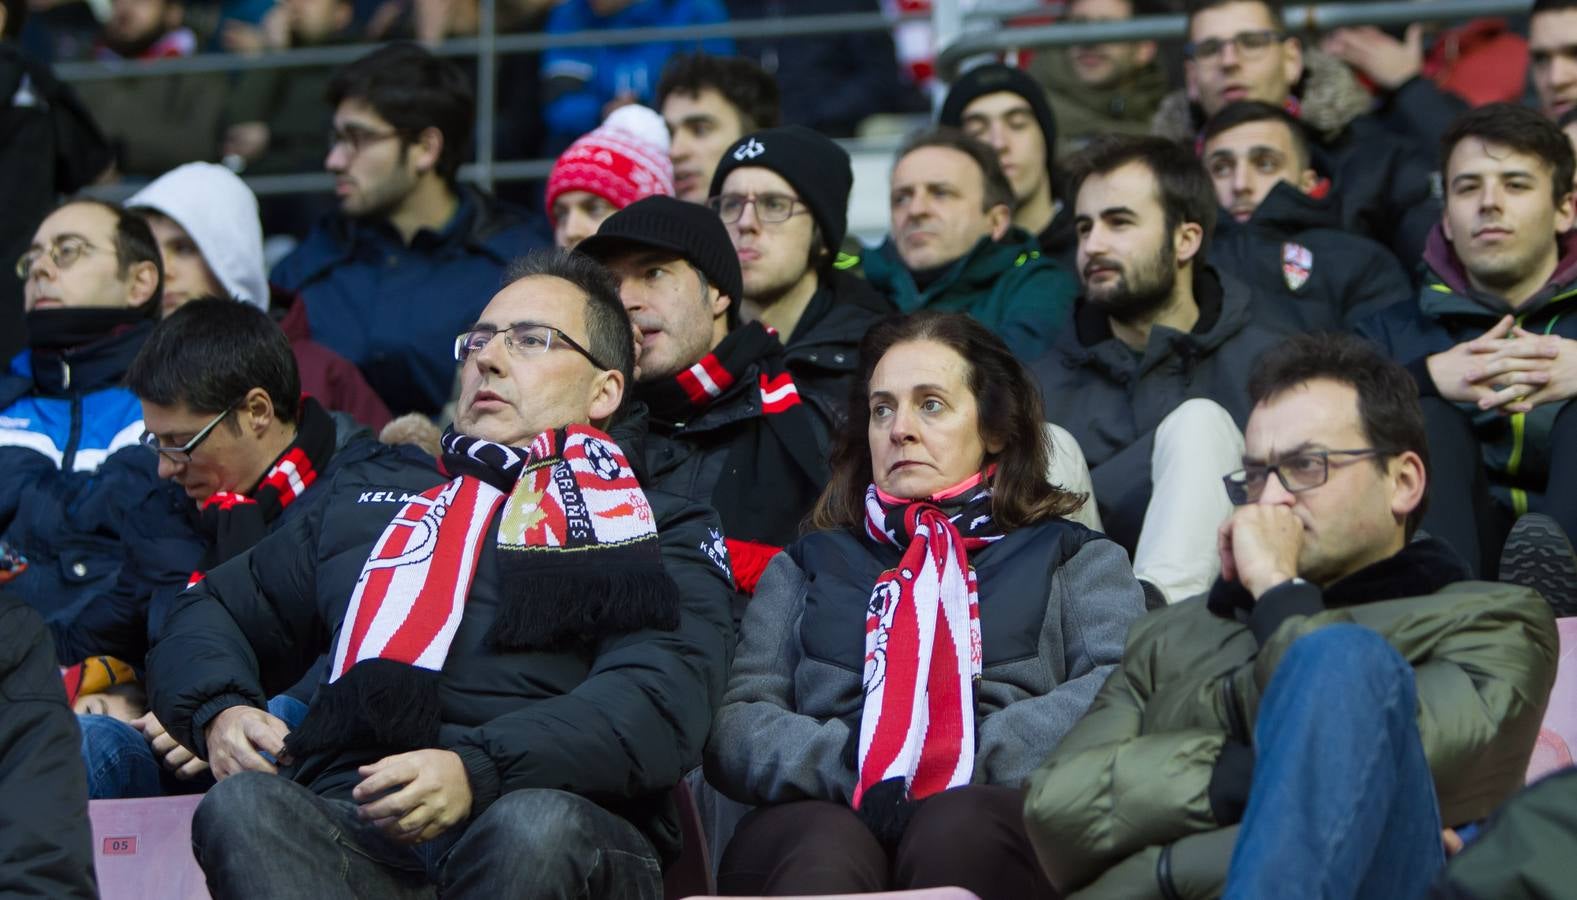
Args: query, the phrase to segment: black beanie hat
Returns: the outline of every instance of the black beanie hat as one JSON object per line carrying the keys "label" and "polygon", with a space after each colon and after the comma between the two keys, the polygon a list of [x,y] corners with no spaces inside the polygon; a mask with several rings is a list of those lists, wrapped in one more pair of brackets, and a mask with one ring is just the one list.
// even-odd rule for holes
{"label": "black beanie hat", "polygon": [[1055,153],[1056,135],[1056,120],[1044,90],[1031,76],[1019,69],[1001,63],[991,63],[974,68],[963,74],[950,88],[938,117],[939,124],[961,129],[965,107],[981,96],[1004,91],[1019,95],[1028,103],[1038,123],[1046,144],[1047,171],[1054,173],[1052,164]]}
{"label": "black beanie hat", "polygon": [[732,322],[742,296],[742,275],[734,246],[718,215],[705,206],[660,195],[644,198],[616,212],[602,223],[596,234],[581,241],[574,249],[604,263],[633,247],[648,247],[674,252],[700,270],[710,284],[731,300],[729,317]]}
{"label": "black beanie hat", "polygon": [[715,172],[710,188],[710,196],[717,197],[728,174],[737,168],[760,167],[777,173],[793,187],[817,224],[829,253],[836,257],[847,231],[847,208],[853,180],[849,154],[835,142],[814,130],[796,124],[759,131],[741,138],[725,152]]}

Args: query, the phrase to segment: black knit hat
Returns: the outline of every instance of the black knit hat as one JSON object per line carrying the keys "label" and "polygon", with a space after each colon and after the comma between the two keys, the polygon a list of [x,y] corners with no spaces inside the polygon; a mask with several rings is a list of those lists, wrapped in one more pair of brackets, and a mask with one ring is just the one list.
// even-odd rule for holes
{"label": "black knit hat", "polygon": [[700,270],[710,284],[731,299],[730,314],[731,320],[742,296],[742,275],[734,246],[718,215],[703,205],[685,202],[669,196],[658,195],[644,198],[622,209],[603,221],[596,234],[581,241],[574,249],[604,263],[632,248],[645,247],[674,252]]}
{"label": "black knit hat", "polygon": [[728,173],[738,168],[760,167],[777,173],[792,186],[818,226],[829,253],[836,256],[847,232],[847,208],[853,180],[849,154],[835,142],[814,130],[796,124],[759,131],[741,138],[725,152],[715,172],[710,188],[710,196],[719,196]]}
{"label": "black knit hat", "polygon": [[964,111],[969,104],[980,97],[997,92],[1010,92],[1021,96],[1029,105],[1038,123],[1046,144],[1047,171],[1055,173],[1052,165],[1056,140],[1056,120],[1043,87],[1022,70],[998,62],[975,67],[963,74],[950,88],[938,117],[939,124],[961,129]]}

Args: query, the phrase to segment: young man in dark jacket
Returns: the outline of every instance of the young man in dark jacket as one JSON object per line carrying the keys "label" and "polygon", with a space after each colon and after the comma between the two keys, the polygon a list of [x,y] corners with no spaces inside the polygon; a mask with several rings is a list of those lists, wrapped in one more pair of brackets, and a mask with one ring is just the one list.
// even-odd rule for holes
{"label": "young man in dark jacket", "polygon": [[[1290,35],[1281,19],[1279,0],[1198,0],[1190,5],[1185,68],[1189,97],[1199,114],[1186,107],[1181,121],[1158,129],[1178,139],[1195,140],[1202,122],[1236,100],[1255,100],[1286,108],[1300,116],[1315,137],[1316,168],[1332,176],[1341,204],[1343,228],[1385,243],[1404,265],[1421,257],[1427,235],[1439,212],[1440,201],[1433,188],[1434,161],[1425,143],[1402,138],[1373,115],[1364,114],[1370,102],[1343,63],[1325,57],[1316,71],[1312,52],[1306,56],[1299,39]],[[1315,81],[1341,81],[1352,90],[1314,89]],[[1163,105],[1163,116],[1178,111]],[[1302,96],[1293,92],[1302,84]]]}
{"label": "young man in dark jacket", "polygon": [[748,134],[725,152],[713,177],[709,204],[724,222],[738,258],[742,276],[741,319],[759,321],[777,334],[784,347],[787,365],[801,390],[819,395],[835,416],[841,416],[849,384],[858,365],[858,347],[867,328],[895,309],[864,280],[844,270],[858,261],[840,254],[846,231],[848,199],[853,180],[848,154],[833,141],[804,127],[792,125]]}
{"label": "young man in dark jacket", "polygon": [[[584,891],[594,896],[661,897],[661,865],[678,853],[679,830],[670,792],[698,760],[726,675],[731,585],[725,552],[712,547],[718,521],[710,509],[643,485],[605,428],[621,407],[633,362],[633,335],[611,279],[588,260],[557,250],[528,256],[453,347],[462,365],[457,425],[445,434],[441,470],[405,465],[340,475],[320,502],[182,595],[148,661],[153,708],[175,738],[209,761],[219,782],[205,797],[193,822],[194,849],[215,897],[300,897],[336,887],[382,896],[428,895],[549,897]],[[265,696],[287,687],[326,653],[326,672],[298,729],[262,711]],[[290,866],[258,866],[259,860],[291,859]]]}
{"label": "young man in dark jacket", "polygon": [[1015,200],[1011,182],[1003,172],[995,150],[978,140],[946,126],[916,133],[897,152],[891,178],[891,234],[880,247],[862,257],[864,276],[903,312],[930,309],[968,313],[999,335],[1021,360],[1035,359],[1051,344],[1066,323],[1076,284],[1062,265],[1042,253],[1035,237],[1013,223]]}
{"label": "young man in dark jacket", "polygon": [[1410,301],[1414,289],[1405,271],[1386,247],[1342,229],[1339,206],[1329,181],[1314,171],[1304,127],[1281,108],[1254,101],[1239,101],[1223,109],[1207,123],[1201,134],[1201,155],[1226,216],[1219,222],[1213,241],[1213,262],[1222,270],[1253,287],[1253,312],[1257,322],[1278,331],[1293,332],[1343,329],[1393,303]]}
{"label": "young man in dark jacket", "polygon": [[673,168],[674,195],[688,202],[703,204],[708,198],[713,175],[725,150],[746,133],[780,125],[780,96],[777,81],[756,62],[748,58],[711,56],[701,52],[676,55],[665,66],[656,90],[655,105],[668,126],[671,137],[669,153]]}
{"label": "young man in dark jacket", "polygon": [[1171,142],[1151,137],[1110,138],[1095,141],[1071,163],[1083,293],[1070,324],[1051,351],[1034,364],[1049,421],[1070,431],[1088,462],[1096,500],[1106,532],[1131,552],[1137,576],[1157,586],[1174,603],[1207,588],[1216,573],[1210,532],[1231,510],[1219,493],[1204,488],[1232,469],[1241,452],[1241,428],[1249,409],[1241,378],[1246,365],[1277,338],[1253,320],[1248,288],[1207,264],[1206,255],[1218,208],[1208,177],[1193,154]]}
{"label": "young man in dark jacket", "polygon": [[714,542],[727,547],[740,588],[749,594],[772,556],[796,537],[828,477],[826,454],[834,410],[828,398],[801,392],[778,338],[759,321],[740,322],[737,299],[744,291],[738,256],[718,215],[705,207],[661,196],[641,199],[603,222],[597,233],[576,249],[606,264],[619,279],[620,296],[641,341],[635,397],[648,407],[647,431],[639,457],[654,485],[716,508],[723,526]]}
{"label": "young man in dark jacket", "polygon": [[1253,404],[1241,467],[1215,486],[1237,506],[1216,535],[1222,575],[1208,593],[1148,616],[1131,630],[1121,666],[1032,781],[1025,815],[1033,843],[1054,885],[1071,897],[1361,897],[1419,897],[1444,863],[1443,828],[1482,819],[1521,786],[1555,673],[1558,637],[1549,607],[1532,589],[1474,581],[1447,545],[1416,534],[1429,480],[1423,418],[1409,374],[1356,337],[1328,333],[1294,338],[1260,358],[1249,378]]}
{"label": "young man in dark jacket", "polygon": [[445,344],[473,321],[510,261],[540,241],[520,214],[474,188],[459,186],[455,179],[471,139],[475,101],[466,76],[452,61],[437,58],[415,45],[397,44],[381,47],[335,74],[328,95],[333,109],[333,139],[324,165],[336,178],[339,213],[322,221],[271,273],[271,281],[283,291],[299,296],[284,325],[292,339],[310,337],[357,365],[394,416],[413,411],[436,416],[452,396],[454,373]]}
{"label": "young man in dark jacket", "polygon": [[[1424,529],[1450,542],[1476,572],[1493,575],[1513,518],[1531,512],[1551,515],[1568,537],[1577,533],[1577,408],[1568,401],[1577,394],[1577,238],[1572,237],[1574,152],[1556,125],[1531,109],[1496,103],[1468,112],[1452,125],[1442,143],[1447,187],[1447,213],[1429,237],[1428,278],[1415,303],[1392,306],[1360,328],[1413,373],[1423,397],[1435,467],[1441,474]],[[1577,614],[1577,580],[1549,600]],[[1547,551],[1559,555],[1559,533],[1551,533]],[[1506,552],[1533,552],[1537,547],[1507,547]]]}
{"label": "young man in dark jacket", "polygon": [[[58,658],[67,666],[103,654],[142,670],[149,643],[159,635],[177,595],[193,582],[309,510],[328,493],[327,487],[341,471],[358,472],[394,465],[399,452],[381,444],[348,417],[331,415],[315,399],[303,395],[291,346],[267,314],[249,304],[213,299],[191,300],[158,324],[127,372],[126,385],[139,399],[145,427],[142,444],[157,453],[160,484],[135,503],[138,525],[123,536],[124,560],[114,586],[89,600],[73,618],[51,623]],[[190,790],[179,783],[196,779],[208,768],[170,738],[154,716],[82,716],[83,754],[90,767],[89,795],[95,799],[147,796]],[[420,465],[421,456],[411,451],[409,465]],[[309,694],[315,684],[307,683],[299,693]],[[171,775],[160,776],[160,761]]]}
{"label": "young man in dark jacket", "polygon": [[0,538],[33,563],[9,587],[48,620],[68,618],[113,582],[122,560],[121,538],[135,529],[136,501],[157,483],[154,461],[135,444],[144,427],[136,398],[122,386],[122,378],[153,327],[162,288],[161,254],[146,222],[118,207],[96,201],[73,201],[62,205],[41,222],[18,266],[24,281],[28,349],[16,356],[0,379],[0,513]]}

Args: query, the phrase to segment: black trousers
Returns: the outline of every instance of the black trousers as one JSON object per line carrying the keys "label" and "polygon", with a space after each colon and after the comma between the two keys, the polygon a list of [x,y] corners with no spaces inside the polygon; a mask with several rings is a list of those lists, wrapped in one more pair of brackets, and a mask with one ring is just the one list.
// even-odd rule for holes
{"label": "black trousers", "polygon": [[871,892],[949,886],[964,887],[985,900],[1057,897],[1034,855],[1023,822],[1024,791],[1000,786],[972,785],[941,792],[920,803],[895,853],[890,857],[847,804],[825,801],[800,801],[759,808],[745,815],[723,855],[718,874],[719,893],[730,895],[804,895]]}
{"label": "black trousers", "polygon": [[[1429,505],[1421,525],[1427,532],[1449,544],[1465,560],[1477,578],[1497,579],[1500,551],[1514,519],[1514,512],[1491,495],[1480,447],[1469,417],[1449,401],[1431,397],[1421,399],[1430,448]],[[1550,435],[1551,470],[1542,497],[1534,498],[1529,511],[1547,513],[1563,527],[1569,537],[1577,534],[1577,403],[1568,402],[1558,415]]]}

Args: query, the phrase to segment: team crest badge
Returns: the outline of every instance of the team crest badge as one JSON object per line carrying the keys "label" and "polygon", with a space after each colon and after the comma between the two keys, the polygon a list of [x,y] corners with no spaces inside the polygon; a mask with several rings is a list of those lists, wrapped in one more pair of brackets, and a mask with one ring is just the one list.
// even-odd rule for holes
{"label": "team crest badge", "polygon": [[1309,249],[1297,243],[1288,242],[1283,245],[1282,268],[1285,282],[1290,290],[1297,291],[1309,280],[1312,267],[1312,254]]}

